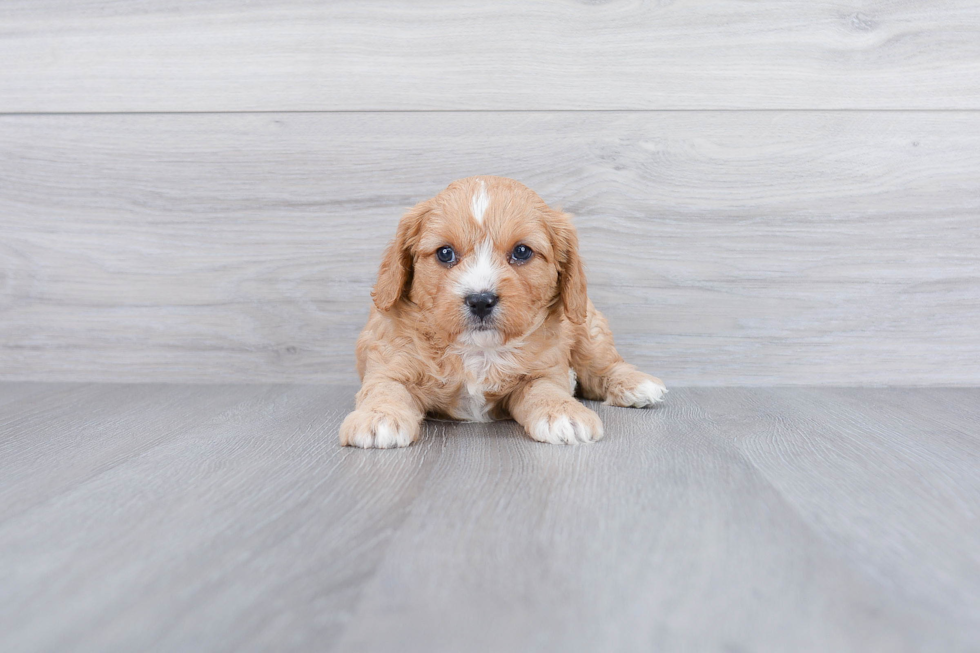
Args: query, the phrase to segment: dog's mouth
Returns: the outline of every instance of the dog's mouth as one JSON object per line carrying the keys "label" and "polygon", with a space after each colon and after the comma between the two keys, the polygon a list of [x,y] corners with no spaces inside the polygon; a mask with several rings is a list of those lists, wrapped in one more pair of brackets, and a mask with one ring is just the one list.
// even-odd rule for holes
{"label": "dog's mouth", "polygon": [[492,318],[474,318],[470,320],[469,330],[479,332],[485,332],[496,331],[497,329],[495,322]]}
{"label": "dog's mouth", "polygon": [[462,345],[471,347],[488,348],[497,347],[501,345],[503,341],[503,335],[496,329],[489,327],[472,327],[463,332],[460,336],[458,342]]}
{"label": "dog's mouth", "polygon": [[467,345],[481,347],[496,346],[500,344],[502,337],[502,333],[499,329],[499,322],[492,316],[481,317],[470,315],[466,321],[464,330],[460,335],[460,342]]}
{"label": "dog's mouth", "polygon": [[500,324],[499,310],[495,310],[486,315],[478,315],[472,312],[466,311],[464,323],[466,331],[473,332],[489,332],[498,331]]}

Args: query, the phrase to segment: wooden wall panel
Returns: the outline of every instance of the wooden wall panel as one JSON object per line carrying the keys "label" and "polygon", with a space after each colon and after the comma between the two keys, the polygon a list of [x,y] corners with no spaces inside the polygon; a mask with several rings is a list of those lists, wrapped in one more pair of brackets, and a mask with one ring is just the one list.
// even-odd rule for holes
{"label": "wooden wall panel", "polygon": [[980,5],[974,0],[811,1],[783,0],[680,2],[498,0],[494,2],[386,0],[376,2],[276,0],[185,2],[162,0],[111,3],[89,0],[5,0],[0,7],[0,112],[36,112],[534,109],[980,109]]}
{"label": "wooden wall panel", "polygon": [[149,381],[354,381],[353,344],[367,312],[376,264],[402,210],[462,175],[497,174],[518,178],[577,215],[594,302],[609,315],[625,355],[674,384],[977,384],[980,374],[980,114],[966,112],[670,112],[406,113],[0,116],[0,379]]}

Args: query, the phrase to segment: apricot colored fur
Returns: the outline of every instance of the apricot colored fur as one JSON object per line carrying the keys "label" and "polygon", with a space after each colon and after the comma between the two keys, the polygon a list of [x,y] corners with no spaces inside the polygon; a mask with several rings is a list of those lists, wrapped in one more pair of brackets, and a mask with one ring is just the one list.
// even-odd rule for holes
{"label": "apricot colored fur", "polygon": [[[515,418],[536,440],[558,443],[592,442],[603,437],[602,425],[597,415],[575,399],[571,378],[576,378],[581,396],[619,406],[649,406],[661,400],[666,390],[660,380],[638,371],[617,353],[607,321],[588,298],[586,278],[578,251],[578,238],[569,216],[546,205],[537,194],[514,180],[495,177],[473,177],[456,181],[438,195],[413,207],[401,218],[395,238],[385,251],[373,293],[374,305],[355,349],[362,387],[357,396],[357,406],[340,427],[341,444],[364,447],[404,447],[417,439],[425,415],[467,419]],[[499,301],[492,330],[475,330],[464,303],[460,284],[473,269],[480,246],[485,246],[483,263],[488,264]],[[459,262],[450,267],[437,261],[436,250],[447,245],[454,247]],[[516,244],[528,245],[535,254],[523,265],[509,258]],[[480,220],[472,214],[475,194],[485,192],[489,200]]]}

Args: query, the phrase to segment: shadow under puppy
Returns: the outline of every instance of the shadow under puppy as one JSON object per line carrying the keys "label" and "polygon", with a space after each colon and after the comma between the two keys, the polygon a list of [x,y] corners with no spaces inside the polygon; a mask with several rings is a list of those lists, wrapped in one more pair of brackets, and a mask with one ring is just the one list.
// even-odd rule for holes
{"label": "shadow under puppy", "polygon": [[434,198],[419,203],[404,215],[381,263],[368,322],[357,342],[356,357],[362,383],[356,406],[340,427],[340,444],[368,448],[406,447],[417,439],[426,414],[474,422],[511,416],[538,442],[573,444],[596,441],[604,435],[598,415],[573,398],[577,386],[582,396],[617,406],[647,407],[661,401],[667,389],[660,380],[639,371],[618,355],[606,320],[589,299],[576,233],[569,216],[548,206],[536,193],[512,179],[483,176],[456,180]]}

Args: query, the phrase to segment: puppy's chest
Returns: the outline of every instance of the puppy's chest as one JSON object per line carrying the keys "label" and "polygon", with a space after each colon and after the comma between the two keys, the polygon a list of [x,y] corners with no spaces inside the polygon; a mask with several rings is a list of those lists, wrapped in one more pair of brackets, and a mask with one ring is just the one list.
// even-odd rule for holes
{"label": "puppy's chest", "polygon": [[491,412],[501,397],[507,393],[517,375],[518,364],[514,351],[504,348],[483,349],[479,348],[468,348],[458,352],[462,365],[462,373],[449,414],[455,419],[467,421],[485,422],[491,420]]}

